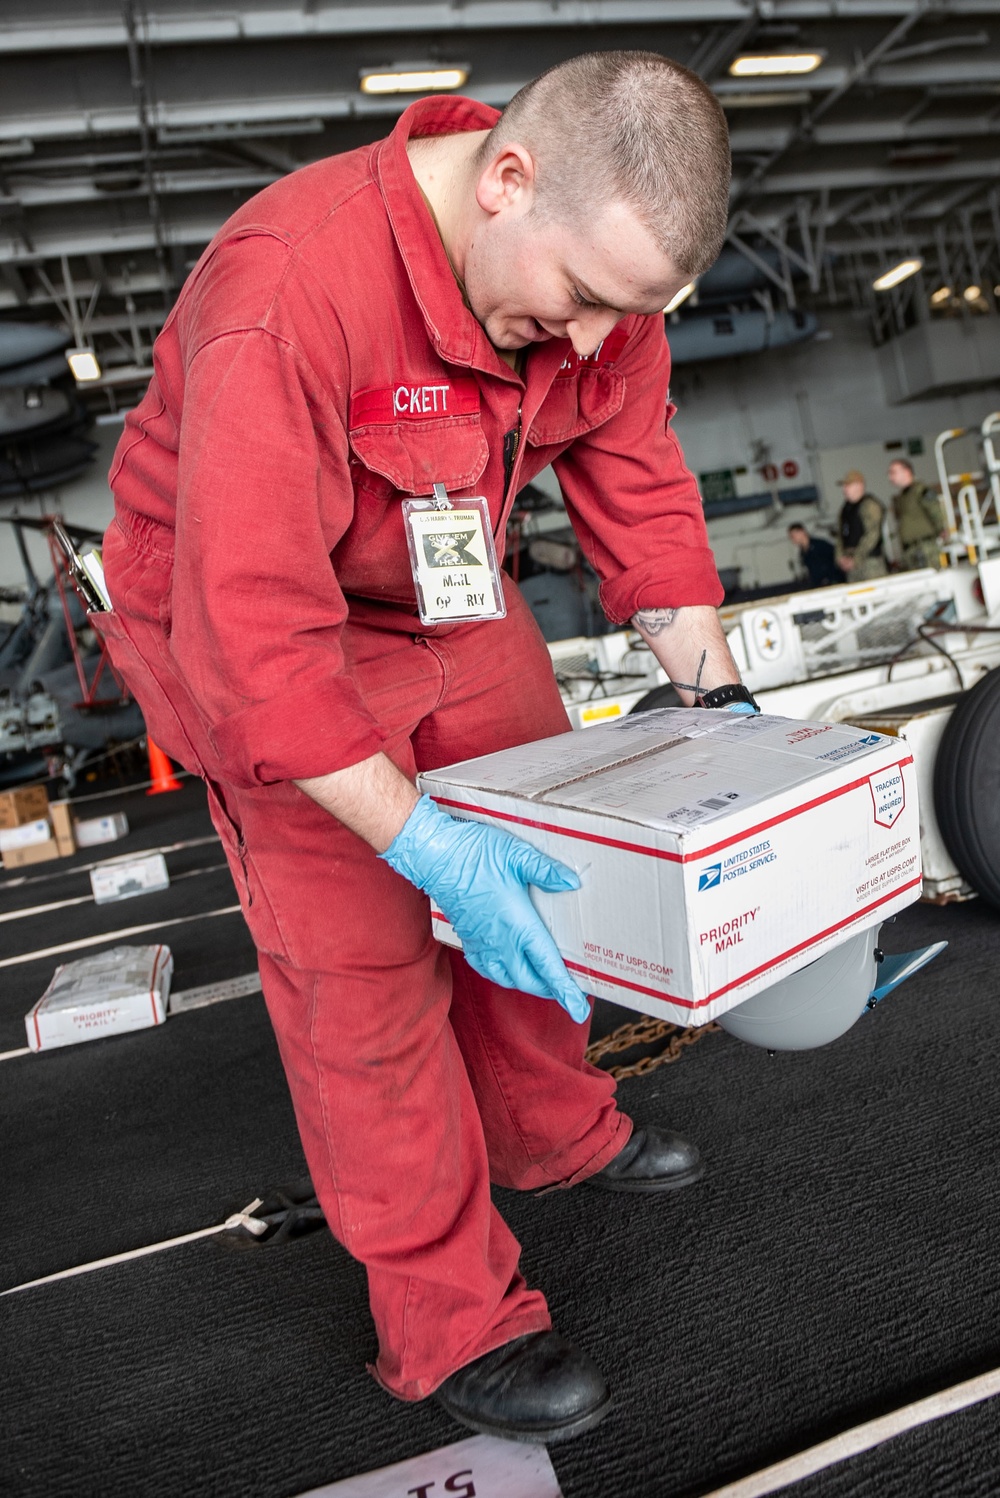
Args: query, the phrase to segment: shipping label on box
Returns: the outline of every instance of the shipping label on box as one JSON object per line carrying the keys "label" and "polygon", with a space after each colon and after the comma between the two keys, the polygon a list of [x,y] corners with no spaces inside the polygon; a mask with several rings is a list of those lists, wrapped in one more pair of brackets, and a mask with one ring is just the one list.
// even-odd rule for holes
{"label": "shipping label on box", "polygon": [[173,965],[171,950],[163,945],[122,946],[57,967],[45,994],[25,1017],[28,1045],[34,1052],[161,1024],[166,1019]]}
{"label": "shipping label on box", "polygon": [[169,887],[169,876],[163,854],[153,854],[135,858],[126,858],[104,864],[92,870],[90,876],[95,902],[99,904],[126,899],[131,897],[164,889]]}
{"label": "shipping label on box", "polygon": [[[531,898],[584,991],[681,1024],[704,1023],[835,947],[858,929],[874,925],[918,898],[921,878],[916,780],[912,758],[896,740],[841,725],[690,709],[664,709],[552,738],[421,775],[418,784],[454,816],[494,823],[574,868],[583,883],[578,892],[553,895],[532,888]],[[441,911],[434,911],[435,934],[444,942],[460,945]]]}
{"label": "shipping label on box", "polygon": [[12,828],[48,816],[48,797],[45,785],[34,785],[14,788],[0,793],[0,828]]}
{"label": "shipping label on box", "polygon": [[18,849],[45,842],[53,837],[53,828],[45,817],[10,828],[0,829],[0,853],[11,852]]}

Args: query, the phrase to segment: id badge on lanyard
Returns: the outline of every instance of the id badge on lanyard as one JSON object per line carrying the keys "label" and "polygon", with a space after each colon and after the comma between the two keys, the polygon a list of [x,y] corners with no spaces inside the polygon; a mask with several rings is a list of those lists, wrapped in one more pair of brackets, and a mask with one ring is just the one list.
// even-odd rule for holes
{"label": "id badge on lanyard", "polygon": [[501,577],[495,550],[487,499],[479,496],[452,502],[442,484],[434,484],[432,496],[403,501],[402,510],[420,620],[426,624],[459,621],[500,619],[507,615]]}

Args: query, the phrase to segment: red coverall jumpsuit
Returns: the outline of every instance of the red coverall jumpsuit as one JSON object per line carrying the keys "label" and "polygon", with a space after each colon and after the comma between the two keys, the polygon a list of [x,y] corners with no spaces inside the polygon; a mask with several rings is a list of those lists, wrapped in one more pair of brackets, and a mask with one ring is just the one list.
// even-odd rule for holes
{"label": "red coverall jumpsuit", "polygon": [[128,419],[110,477],[117,509],[103,551],[114,613],[97,617],[114,661],[143,708],[151,735],[177,760],[206,779],[210,805],[260,957],[262,979],[312,1177],[333,1233],[366,1267],[380,1346],[376,1377],[402,1399],[424,1398],[454,1369],[518,1335],[549,1327],[547,1304],[518,1274],[519,1246],[491,1203],[490,1181],[527,1190],[572,1183],[597,1171],[623,1147],[632,1125],[616,1110],[611,1079],[583,1061],[587,1033],[556,1004],[491,985],[432,939],[427,899],[292,784],[385,752],[406,775],[567,729],[542,636],[513,586],[506,621],[424,628],[417,617],[399,502],[443,482],[450,493],[487,495],[501,555],[506,517],[518,488],[554,460],[581,545],[600,576],[607,615],[622,623],[640,607],[719,603],[721,595],[695,486],[667,424],[668,355],[661,318],[626,317],[595,355],[581,361],[563,339],[532,348],[523,381],[500,358],[465,305],[406,158],[407,136],[490,128],[497,112],[458,97],[413,104],[386,141],[299,170],[256,196],[228,221],[199,261],[154,347],[155,377]]}

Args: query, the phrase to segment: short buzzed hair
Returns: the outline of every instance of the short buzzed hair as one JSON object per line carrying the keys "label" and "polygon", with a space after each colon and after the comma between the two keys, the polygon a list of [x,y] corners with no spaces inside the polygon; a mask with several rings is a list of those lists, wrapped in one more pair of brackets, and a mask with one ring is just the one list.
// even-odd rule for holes
{"label": "short buzzed hair", "polygon": [[697,75],[665,56],[644,50],[585,53],[549,69],[515,95],[480,149],[480,163],[491,161],[505,144],[517,142],[530,150],[537,167],[537,211],[570,224],[592,215],[596,206],[618,200],[634,210],[678,272],[695,279],[717,259],[726,233],[731,166],[726,119],[716,97]]}

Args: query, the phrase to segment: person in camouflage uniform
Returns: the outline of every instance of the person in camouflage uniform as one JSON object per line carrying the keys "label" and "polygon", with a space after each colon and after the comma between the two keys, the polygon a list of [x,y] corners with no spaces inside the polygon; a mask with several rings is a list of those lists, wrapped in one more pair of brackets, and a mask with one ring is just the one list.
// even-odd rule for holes
{"label": "person in camouflage uniform", "polygon": [[888,478],[897,491],[892,500],[902,551],[902,565],[905,570],[941,566],[940,536],[944,522],[937,494],[920,481],[915,479],[913,467],[906,459],[896,458],[889,464]]}

